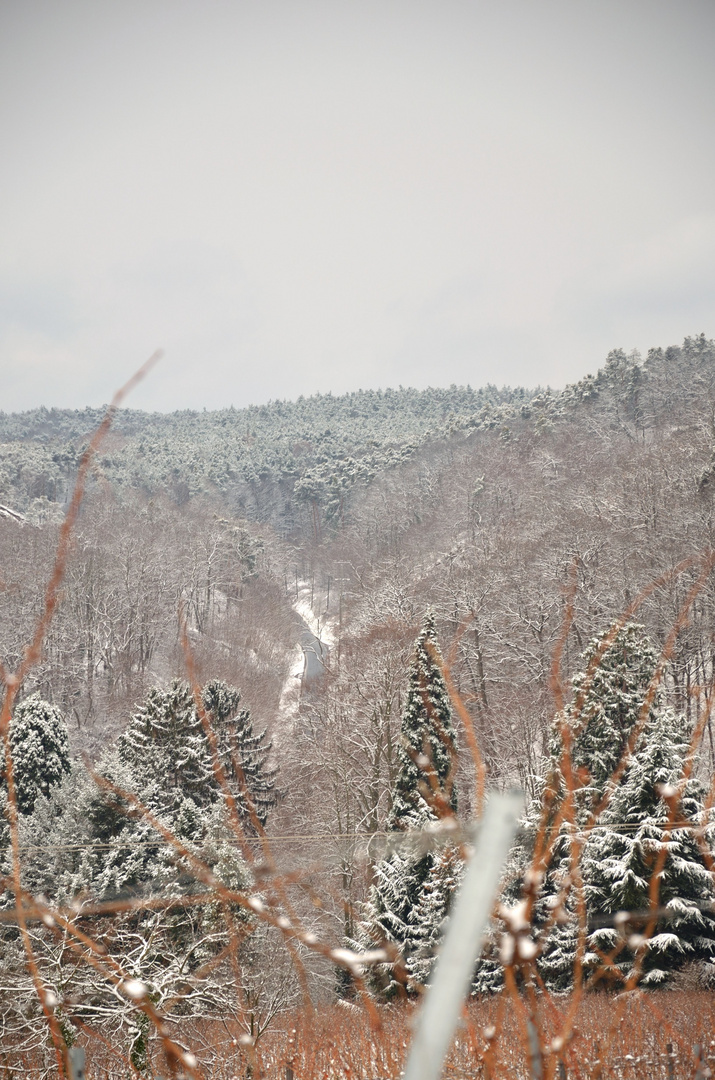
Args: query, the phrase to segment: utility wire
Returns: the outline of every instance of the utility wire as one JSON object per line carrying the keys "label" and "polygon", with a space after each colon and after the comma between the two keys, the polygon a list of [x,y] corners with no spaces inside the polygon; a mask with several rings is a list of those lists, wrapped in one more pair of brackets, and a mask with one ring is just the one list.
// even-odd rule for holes
{"label": "utility wire", "polygon": [[[366,833],[285,834],[265,837],[267,844],[286,843],[297,845],[307,842],[315,843],[331,840],[362,840],[368,842],[383,839],[408,843],[426,839],[433,841],[454,839],[456,841],[468,839],[463,830],[406,831],[405,832],[381,831]],[[138,848],[173,847],[171,841],[159,837],[153,840],[136,840],[90,841],[67,844],[19,845],[19,850],[25,852],[40,852],[86,850],[108,850]],[[617,822],[606,824],[596,824],[585,830],[576,830],[570,835],[585,836],[596,830],[618,830],[622,832],[636,832],[643,828],[656,828],[668,832],[688,830],[699,831],[713,826],[713,823],[680,823],[670,824],[658,822],[636,824],[629,822]],[[260,838],[247,836],[243,839],[257,844]],[[8,845],[1,845],[0,852],[11,850]]]}

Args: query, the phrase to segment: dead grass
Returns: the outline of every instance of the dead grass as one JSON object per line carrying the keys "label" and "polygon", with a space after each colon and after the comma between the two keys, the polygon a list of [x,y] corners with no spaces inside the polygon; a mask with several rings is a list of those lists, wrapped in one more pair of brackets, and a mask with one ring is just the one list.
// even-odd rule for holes
{"label": "dead grass", "polygon": [[[715,1067],[715,997],[706,991],[633,992],[616,998],[608,993],[591,994],[578,1001],[571,1043],[560,1049],[554,1042],[573,1003],[572,998],[542,998],[537,1019],[541,1032],[541,1064],[536,1064],[515,1003],[501,996],[471,1002],[445,1066],[444,1077],[460,1080],[484,1077],[493,1080],[530,1080],[534,1076],[579,1078],[622,1077],[626,1080],[653,1080],[658,1077],[691,1080],[696,1076],[700,1049],[711,1069]],[[285,1080],[292,1074],[295,1080],[395,1080],[403,1069],[417,1006],[402,1004],[378,1008],[379,1026],[362,1008],[335,1005],[318,1011],[301,1009],[284,1016],[279,1029],[269,1031],[255,1048],[240,1045],[241,1026],[236,1022],[187,1023],[181,1041],[192,1047],[201,1074],[212,1080],[232,1080],[245,1077]],[[93,1080],[119,1080],[132,1073],[112,1048],[93,1038],[88,1045],[87,1074]],[[34,1078],[44,1074],[40,1064],[27,1057],[15,1057],[5,1047],[0,1062],[0,1075]],[[166,1075],[164,1054],[158,1040],[146,1075],[153,1080]]]}

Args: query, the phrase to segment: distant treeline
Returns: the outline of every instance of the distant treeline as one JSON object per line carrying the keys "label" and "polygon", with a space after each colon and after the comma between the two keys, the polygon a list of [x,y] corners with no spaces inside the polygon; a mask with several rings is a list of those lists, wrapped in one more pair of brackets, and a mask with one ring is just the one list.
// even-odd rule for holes
{"label": "distant treeline", "polygon": [[[114,433],[97,463],[94,480],[104,479],[119,489],[128,487],[152,495],[163,491],[179,504],[202,494],[225,500],[231,510],[271,522],[287,531],[296,527],[296,507],[364,482],[409,457],[424,440],[443,434],[446,430],[480,424],[505,406],[518,407],[535,397],[530,390],[489,387],[478,389],[453,386],[448,389],[361,391],[335,397],[330,394],[245,408],[198,412],[189,410],[165,414],[120,409],[114,424]],[[68,499],[80,455],[103,414],[101,409],[66,410],[42,408],[19,414],[0,414],[0,502],[40,519],[48,514],[47,502],[61,505]]]}

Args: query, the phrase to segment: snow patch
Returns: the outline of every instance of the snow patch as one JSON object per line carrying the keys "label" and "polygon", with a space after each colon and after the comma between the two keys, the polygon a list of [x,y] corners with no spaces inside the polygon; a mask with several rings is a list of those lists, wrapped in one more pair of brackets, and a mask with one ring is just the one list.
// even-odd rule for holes
{"label": "snow patch", "polygon": [[[297,586],[297,594],[292,607],[314,636],[329,649],[337,647],[337,635],[336,618],[325,613],[316,614],[310,601],[311,595],[311,585],[305,581],[298,581]],[[288,674],[282,688],[278,709],[279,717],[288,725],[297,718],[300,704],[302,679],[305,667],[305,658],[302,647],[299,643],[295,650]],[[279,740],[280,736],[276,731],[273,741]],[[317,594],[313,592],[314,601]]]}
{"label": "snow patch", "polygon": [[[305,661],[303,651],[299,644],[295,649],[287,677],[283,685],[279,701],[278,710],[279,717],[283,720],[289,722],[297,717],[299,709],[301,694],[301,683]],[[274,742],[278,735],[277,731],[274,735]]]}
{"label": "snow patch", "polygon": [[335,623],[335,618],[330,616],[326,613],[316,615],[310,603],[311,590],[309,585],[300,582],[297,600],[293,602],[293,607],[296,612],[303,620],[314,635],[330,649],[337,645],[337,637]]}

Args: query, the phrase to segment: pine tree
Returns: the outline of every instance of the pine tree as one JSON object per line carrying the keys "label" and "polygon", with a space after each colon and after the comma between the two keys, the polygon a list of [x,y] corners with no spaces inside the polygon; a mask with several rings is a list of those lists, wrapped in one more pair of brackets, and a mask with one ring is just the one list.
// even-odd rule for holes
{"label": "pine tree", "polygon": [[451,702],[441,667],[441,655],[438,649],[434,616],[429,612],[425,617],[421,631],[415,643],[415,650],[409,673],[408,691],[401,722],[401,739],[397,754],[398,767],[388,824],[391,829],[403,830],[419,827],[436,818],[435,807],[438,802],[446,802],[456,811],[456,792],[451,781],[456,754],[456,737],[453,724]]}
{"label": "pine tree", "polygon": [[[154,688],[149,692],[146,703],[136,712],[118,742],[119,760],[132,771],[136,779],[134,788],[160,783],[166,808],[180,803],[181,798],[188,797],[198,806],[208,806],[220,798],[220,788],[213,768],[212,751],[208,736],[197,710],[191,688],[187,683],[176,680],[166,689]],[[217,751],[240,813],[247,824],[254,814],[263,825],[278,796],[275,787],[276,769],[267,763],[272,744],[266,741],[266,732],[254,733],[250,711],[240,708],[240,691],[214,679],[202,689],[203,704],[215,735]]]}
{"label": "pine tree", "polygon": [[[98,763],[97,772],[118,789],[134,795],[167,829],[206,859],[210,838],[231,834],[225,797],[214,773],[211,747],[188,684],[176,680],[167,689],[152,688],[144,705],[136,711],[116,745],[107,750]],[[175,854],[145,817],[133,811],[126,801],[97,786],[87,777],[75,793],[74,802],[82,805],[82,831],[91,842],[81,859],[76,858],[61,877],[62,887],[69,898],[82,890],[105,898],[129,892],[145,895],[159,890],[177,895],[198,886],[185,867],[177,867]],[[256,818],[263,824],[276,801],[275,780],[276,770],[266,762],[271,748],[263,732],[255,735],[249,711],[239,709],[240,692],[220,682],[209,682],[202,692],[216,738],[216,748],[247,831]],[[59,817],[70,823],[76,815],[58,807]],[[232,859],[224,852],[219,861],[229,867]],[[243,863],[238,862],[239,877],[244,873]]]}
{"label": "pine tree", "polygon": [[[16,706],[9,727],[9,738],[13,764],[13,771],[18,811],[23,815],[31,814],[38,796],[48,794],[51,788],[61,782],[64,776],[70,772],[71,766],[67,726],[60,710],[49,703],[40,699],[39,695],[34,694]],[[4,757],[2,752],[3,771],[0,775],[0,788],[7,794],[7,782]]]}
{"label": "pine tree", "polygon": [[250,711],[239,708],[241,697],[239,690],[220,681],[214,680],[206,684],[202,691],[203,703],[216,732],[220,759],[232,787],[239,811],[246,822],[251,822],[254,815],[263,826],[271,809],[276,805],[279,796],[276,787],[277,767],[270,766],[267,759],[272,747],[271,741],[266,741],[266,729],[255,734]]}
{"label": "pine tree", "polygon": [[[585,769],[589,778],[579,792],[578,801],[582,813],[587,813],[602,796],[611,777],[620,763],[632,732],[639,719],[657,664],[657,655],[640,624],[626,623],[616,634],[596,663],[596,658],[609,634],[605,633],[592,641],[583,656],[584,670],[573,678],[574,698],[567,710],[565,719],[573,736],[571,760],[574,770]],[[650,711],[652,717],[661,699],[656,693]],[[558,735],[554,747],[554,755],[560,750]]]}
{"label": "pine tree", "polygon": [[[145,983],[155,1007],[177,1008],[184,1016],[216,1009],[225,1015],[237,1008],[231,971],[219,960],[230,941],[225,904],[210,895],[205,903],[182,903],[181,897],[209,892],[206,883],[195,878],[192,865],[167,845],[147,821],[116,813],[119,831],[107,834],[107,847],[98,845],[96,810],[103,802],[92,777],[79,764],[61,785],[54,786],[48,798],[38,797],[33,814],[20,818],[21,842],[35,849],[23,864],[23,886],[35,895],[43,894],[58,906],[81,905],[88,901],[149,898],[153,896],[181,901],[171,908],[139,904],[114,913],[110,927],[100,924],[101,934],[126,972]],[[173,815],[159,811],[157,815],[202,861],[216,880],[237,891],[248,889],[252,880],[228,825],[223,802],[200,808],[187,796]],[[116,992],[111,983],[98,980],[91,965],[66,965],[66,943],[53,932],[39,927],[32,944],[46,984],[62,995],[54,978],[60,978],[64,994],[71,985],[77,1016],[92,1024],[116,1015]],[[143,1024],[140,1013],[133,1014],[130,1060],[138,1067],[143,1061]],[[23,956],[15,953],[16,985],[31,985]],[[132,783],[131,773],[114,758],[116,782],[126,789]],[[234,906],[231,911],[240,935],[246,912]],[[150,807],[157,807],[158,789],[143,793]]]}
{"label": "pine tree", "polygon": [[[544,880],[534,914],[535,925],[542,925],[551,915],[553,903],[570,877],[573,827],[583,826],[602,797],[625,752],[634,729],[639,721],[657,665],[657,656],[641,625],[627,622],[606,646],[610,631],[594,639],[582,656],[583,670],[573,677],[573,698],[562,715],[556,718],[550,741],[550,767],[540,798],[534,800],[527,815],[527,839],[522,852],[522,869],[530,862],[539,828],[543,826],[550,849]],[[573,882],[560,909],[560,921],[553,926],[543,944],[539,964],[540,971],[550,990],[561,991],[570,988],[578,943],[578,899]],[[564,746],[563,729],[570,734],[570,765],[575,782],[573,814],[574,824],[562,820],[555,834],[553,823],[561,811],[568,789],[563,760]],[[651,720],[660,702],[656,693],[649,711]],[[543,823],[543,808],[549,806],[548,819]]]}
{"label": "pine tree", "polygon": [[168,806],[176,803],[183,795],[187,795],[200,805],[206,805],[215,800],[214,781],[209,750],[205,734],[196,710],[192,692],[189,684],[176,680],[167,689],[153,688],[149,691],[145,704],[135,713],[118,741],[119,760],[132,770],[136,778],[135,790],[160,779]]}
{"label": "pine tree", "polygon": [[[423,829],[448,811],[456,812],[456,793],[452,780],[457,745],[449,696],[442,672],[434,619],[430,612],[425,618],[417,640],[410,670],[408,692],[402,716],[398,765],[388,826],[395,831],[407,832]],[[454,876],[452,865],[435,852],[421,853],[406,847],[392,852],[375,867],[375,875],[358,940],[361,946],[369,948],[386,941],[396,946],[407,963],[416,951],[420,951],[420,974],[430,966],[426,950],[433,945],[447,906]],[[388,997],[396,988],[390,969],[377,973],[376,988]],[[444,880],[437,884],[441,870],[445,871]],[[437,926],[430,925],[430,918],[439,922]],[[427,886],[435,881],[434,890]]]}
{"label": "pine tree", "polygon": [[[642,967],[644,985],[660,985],[672,978],[672,973],[690,961],[715,961],[715,920],[711,908],[715,893],[712,873],[708,870],[691,828],[675,828],[666,839],[664,831],[671,811],[664,795],[677,793],[689,748],[690,727],[684,718],[667,709],[652,718],[641,739],[622,783],[618,787],[584,851],[584,874],[590,915],[612,915],[619,911],[640,913],[650,908],[650,883],[660,859],[664,859],[659,875],[658,906],[669,914],[659,919],[652,934],[642,946],[645,951]],[[635,961],[631,940],[623,942],[615,928],[606,927],[596,930],[589,939],[592,966],[598,967],[598,952],[610,954],[620,946],[615,962],[627,978]],[[687,825],[704,825],[702,784],[690,778],[678,800],[678,822]],[[606,970],[605,977],[613,979],[612,973]]]}
{"label": "pine tree", "polygon": [[433,855],[429,874],[422,885],[416,906],[409,914],[409,935],[413,949],[407,960],[406,967],[414,982],[421,985],[427,985],[433,969],[439,945],[444,936],[452,898],[460,880],[462,864],[454,847],[449,847]]}

